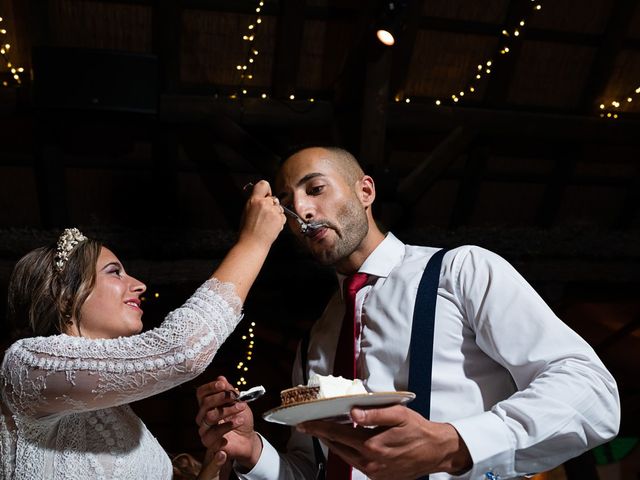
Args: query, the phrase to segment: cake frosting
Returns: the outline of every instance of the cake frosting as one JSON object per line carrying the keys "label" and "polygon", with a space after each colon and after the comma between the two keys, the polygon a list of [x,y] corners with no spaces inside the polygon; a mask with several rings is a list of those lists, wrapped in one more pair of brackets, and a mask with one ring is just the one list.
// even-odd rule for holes
{"label": "cake frosting", "polygon": [[301,385],[281,391],[281,397],[282,405],[287,405],[304,402],[347,395],[363,394],[367,392],[361,380],[357,379],[354,380],[346,379],[340,376],[335,378],[333,375],[326,376],[314,374],[309,378],[307,385]]}

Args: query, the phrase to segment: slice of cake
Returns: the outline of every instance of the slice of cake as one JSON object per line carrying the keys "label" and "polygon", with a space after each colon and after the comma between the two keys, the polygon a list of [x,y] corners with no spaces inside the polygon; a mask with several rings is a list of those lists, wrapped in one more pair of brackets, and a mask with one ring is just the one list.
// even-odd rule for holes
{"label": "slice of cake", "polygon": [[283,406],[306,402],[320,399],[329,398],[347,395],[366,394],[367,392],[361,380],[357,379],[353,380],[346,379],[342,377],[325,376],[314,374],[310,378],[306,386],[302,385],[281,391],[281,401]]}

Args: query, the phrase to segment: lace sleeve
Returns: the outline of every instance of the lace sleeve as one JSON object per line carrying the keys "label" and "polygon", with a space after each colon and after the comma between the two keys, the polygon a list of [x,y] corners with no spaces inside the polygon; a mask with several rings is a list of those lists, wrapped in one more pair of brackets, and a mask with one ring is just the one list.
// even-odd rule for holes
{"label": "lace sleeve", "polygon": [[206,282],[179,308],[171,312],[159,327],[138,335],[114,339],[94,340],[64,335],[23,339],[13,344],[6,353],[1,371],[5,398],[15,411],[38,417],[60,413],[91,410],[126,404],[159,393],[194,378],[206,368],[221,345],[241,319],[241,303],[232,284],[225,284],[213,279]]}

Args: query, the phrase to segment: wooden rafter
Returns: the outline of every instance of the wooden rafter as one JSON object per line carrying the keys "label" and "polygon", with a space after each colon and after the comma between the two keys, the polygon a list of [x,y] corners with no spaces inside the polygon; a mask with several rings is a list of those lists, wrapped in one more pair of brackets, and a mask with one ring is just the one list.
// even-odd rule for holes
{"label": "wooden rafter", "polygon": [[555,162],[554,168],[544,192],[542,201],[538,209],[536,217],[536,224],[542,227],[550,227],[554,225],[558,213],[561,207],[565,192],[568,185],[572,178],[576,164],[575,151],[565,145],[557,147],[553,154]]}
{"label": "wooden rafter", "polygon": [[637,0],[621,0],[612,3],[612,10],[599,48],[587,78],[588,80],[581,96],[579,107],[579,113],[592,113],[597,107],[597,102],[601,100],[616,63],[616,58],[623,46],[628,29],[637,5]]}
{"label": "wooden rafter", "polygon": [[[504,107],[509,90],[515,71],[522,47],[522,41],[520,36],[509,42],[510,53],[502,56],[504,58],[496,58],[492,65],[493,71],[489,78],[485,95],[483,101],[484,105],[491,107]],[[512,0],[509,6],[504,23],[504,29],[511,35],[513,35],[513,29],[518,23],[531,9],[530,4],[517,0]],[[502,33],[499,32],[500,37],[499,46],[503,39]]]}
{"label": "wooden rafter", "polygon": [[398,185],[397,193],[399,201],[405,206],[410,206],[416,203],[420,198],[453,162],[467,149],[469,145],[476,137],[476,132],[468,128],[458,127],[447,136],[414,170],[404,179]]}
{"label": "wooden rafter", "polygon": [[304,26],[305,0],[281,0],[281,13],[278,20],[273,75],[273,95],[277,98],[284,99],[294,92],[297,85],[297,81]]}
{"label": "wooden rafter", "polygon": [[[490,36],[494,37],[500,33],[501,29],[500,25],[490,23],[465,20],[451,19],[425,16],[420,18],[419,25],[420,29],[458,34],[470,34],[482,36]],[[576,45],[596,47],[600,45],[602,39],[600,35],[589,33],[576,32],[552,30],[531,27],[527,25],[524,30],[524,38],[531,41],[535,41]],[[636,49],[633,39],[625,39],[625,46],[629,45],[629,48]]]}
{"label": "wooden rafter", "polygon": [[404,16],[404,28],[396,43],[393,48],[393,63],[390,90],[392,97],[404,99],[407,80],[419,29],[419,24],[423,8],[424,2],[420,0],[412,0],[408,2]]}
{"label": "wooden rafter", "polygon": [[[379,171],[385,160],[386,121],[389,92],[389,85],[391,70],[391,51],[386,47],[378,57],[367,62],[363,93],[362,110],[362,120],[360,144],[360,161],[368,168],[373,167],[373,171]],[[380,48],[376,45],[372,48]]]}
{"label": "wooden rafter", "polygon": [[180,0],[155,0],[153,5],[152,36],[152,50],[159,57],[160,63],[160,89],[164,92],[173,92],[179,89],[180,81],[180,58],[182,6]]}
{"label": "wooden rafter", "polygon": [[[510,111],[463,107],[438,107],[426,104],[390,102],[387,108],[387,128],[414,132],[448,132],[461,125],[476,129],[484,133],[510,137],[535,139],[539,142],[557,139],[572,141],[610,142],[622,145],[640,145],[639,121],[627,118],[618,120],[613,128],[609,128],[598,118],[573,115]],[[212,115],[226,115],[240,125],[249,126],[270,126],[276,128],[285,128],[294,126],[321,127],[329,125],[336,116],[335,109],[331,102],[316,101],[313,108],[303,108],[304,102],[292,104],[300,109],[293,110],[276,100],[245,99],[242,104],[224,99],[215,100],[209,96],[181,95],[162,95],[160,101],[160,113],[162,121],[173,122],[193,122],[205,119]]]}
{"label": "wooden rafter", "polygon": [[456,200],[453,209],[449,226],[454,229],[468,223],[472,216],[480,192],[480,188],[487,165],[488,157],[488,153],[485,147],[476,146],[475,148],[471,148],[467,155],[465,168],[458,189]]}

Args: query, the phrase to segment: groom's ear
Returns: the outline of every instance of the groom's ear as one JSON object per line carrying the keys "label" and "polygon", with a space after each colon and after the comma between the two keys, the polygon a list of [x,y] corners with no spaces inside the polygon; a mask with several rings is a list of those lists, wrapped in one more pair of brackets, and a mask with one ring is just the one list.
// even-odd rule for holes
{"label": "groom's ear", "polygon": [[371,176],[365,175],[356,183],[356,191],[359,198],[364,207],[368,207],[372,205],[375,199],[376,195],[375,187],[375,183]]}

